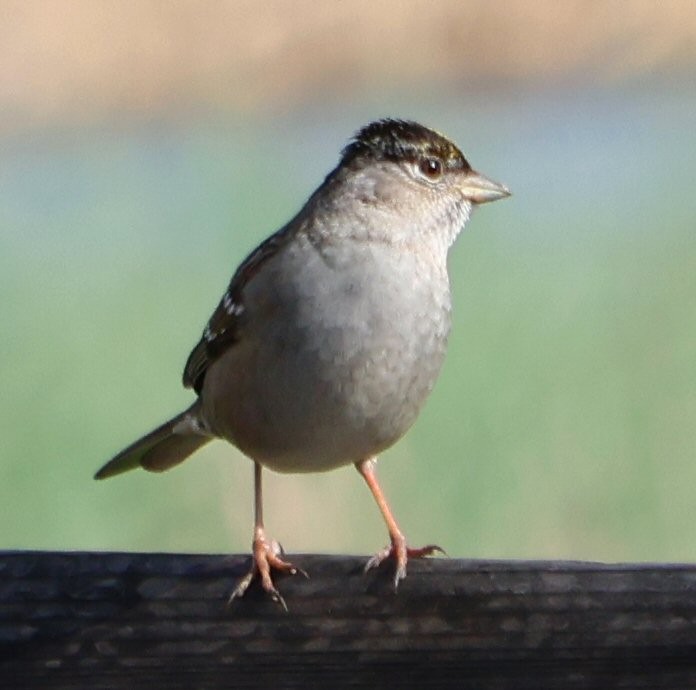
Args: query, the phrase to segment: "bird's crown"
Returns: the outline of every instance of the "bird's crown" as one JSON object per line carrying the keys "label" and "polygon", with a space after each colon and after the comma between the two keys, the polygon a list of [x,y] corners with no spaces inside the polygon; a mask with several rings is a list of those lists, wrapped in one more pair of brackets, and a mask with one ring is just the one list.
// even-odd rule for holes
{"label": "bird's crown", "polygon": [[414,121],[395,119],[382,119],[373,122],[360,129],[342,152],[342,162],[346,163],[357,158],[371,158],[377,160],[407,161],[416,162],[427,157],[436,157],[449,169],[469,170],[470,166],[457,146],[443,135]]}

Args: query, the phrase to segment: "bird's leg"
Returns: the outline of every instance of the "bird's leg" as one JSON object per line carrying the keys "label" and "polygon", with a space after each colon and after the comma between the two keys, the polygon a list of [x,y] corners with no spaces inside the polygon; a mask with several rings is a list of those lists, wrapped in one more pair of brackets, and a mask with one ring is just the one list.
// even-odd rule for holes
{"label": "bird's leg", "polygon": [[377,567],[385,558],[393,557],[397,563],[393,583],[395,592],[400,581],[405,578],[408,558],[422,558],[438,552],[444,553],[443,549],[435,544],[416,549],[408,548],[406,544],[406,540],[394,517],[378,482],[376,474],[376,458],[372,457],[357,463],[356,468],[366,482],[382,514],[389,533],[391,544],[378,552],[366,562],[365,571]]}
{"label": "bird's leg", "polygon": [[261,585],[274,601],[278,603],[287,611],[287,607],[283,598],[274,585],[271,576],[271,569],[291,574],[300,573],[308,577],[305,571],[279,558],[283,553],[280,544],[275,540],[270,540],[266,537],[263,520],[262,481],[262,466],[256,461],[254,467],[254,487],[255,515],[254,536],[252,546],[252,564],[249,571],[237,584],[229,599],[228,604],[232,603],[235,598],[242,597],[255,577],[259,576]]}

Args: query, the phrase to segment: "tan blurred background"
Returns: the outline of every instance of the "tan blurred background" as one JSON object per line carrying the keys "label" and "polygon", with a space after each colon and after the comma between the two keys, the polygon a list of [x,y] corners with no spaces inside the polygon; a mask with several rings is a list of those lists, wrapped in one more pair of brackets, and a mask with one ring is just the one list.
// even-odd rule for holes
{"label": "tan blurred background", "polygon": [[[288,219],[329,170],[352,133],[370,119],[386,116],[415,118],[452,136],[476,168],[511,187],[514,197],[477,213],[450,253],[455,321],[443,375],[416,426],[379,463],[384,487],[412,544],[439,542],[452,556],[626,560],[696,560],[696,194],[696,3],[690,1],[384,2],[291,2],[0,0],[0,512],[0,548],[126,549],[245,552],[251,539],[251,464],[224,443],[212,444],[190,461],[162,477],[140,472],[97,484],[91,474],[118,449],[191,402],[180,382],[181,369],[236,265],[256,244]],[[352,467],[324,475],[267,477],[268,530],[291,551],[371,552],[387,538],[376,509]]]}
{"label": "tan blurred background", "polygon": [[547,0],[502,2],[435,0],[318,2],[299,0],[290,2],[150,0],[3,0],[0,4],[0,109],[4,128],[78,122],[95,123],[119,113],[138,118],[197,110],[246,112],[288,111],[312,100],[360,97],[364,91],[455,84],[456,88],[515,89],[566,82],[614,84],[651,75],[693,74],[696,57],[696,5],[689,0],[631,1]]}

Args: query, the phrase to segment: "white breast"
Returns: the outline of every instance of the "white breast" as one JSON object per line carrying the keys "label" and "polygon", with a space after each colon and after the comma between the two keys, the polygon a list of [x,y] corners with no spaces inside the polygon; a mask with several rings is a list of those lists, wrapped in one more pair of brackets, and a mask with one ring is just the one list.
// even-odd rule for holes
{"label": "white breast", "polygon": [[215,433],[231,441],[247,455],[280,472],[324,471],[374,455],[395,442],[411,426],[433,385],[443,361],[449,327],[450,299],[444,257],[423,255],[381,243],[343,243],[339,251],[325,245],[319,253],[307,239],[286,246],[284,260],[271,259],[245,292],[245,306],[249,319],[237,343],[209,367],[201,397],[205,419]]}

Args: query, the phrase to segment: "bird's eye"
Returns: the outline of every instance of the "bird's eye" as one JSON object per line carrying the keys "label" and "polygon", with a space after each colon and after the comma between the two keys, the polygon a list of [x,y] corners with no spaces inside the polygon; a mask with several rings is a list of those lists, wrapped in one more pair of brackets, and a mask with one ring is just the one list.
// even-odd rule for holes
{"label": "bird's eye", "polygon": [[422,174],[430,180],[437,180],[442,174],[443,169],[442,162],[437,158],[429,157],[420,161],[419,168]]}

